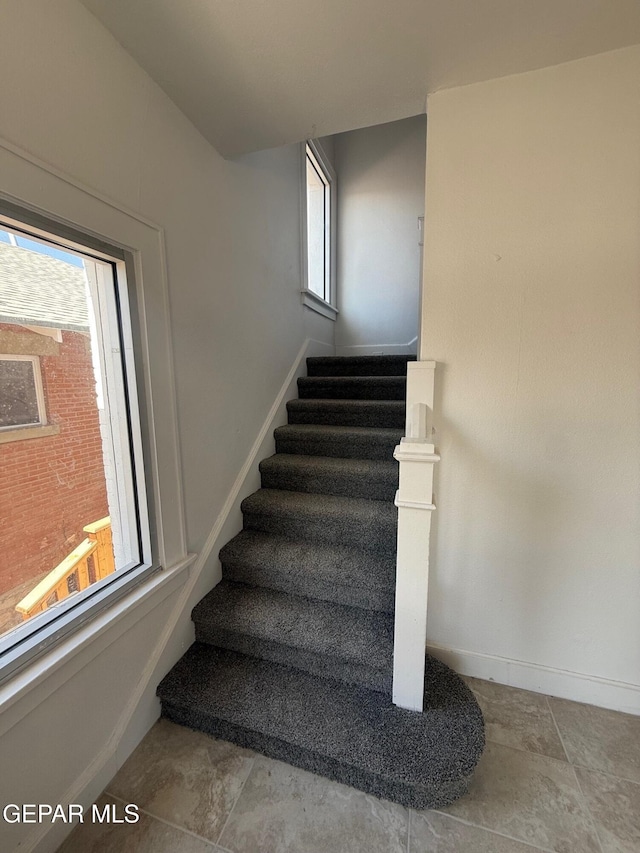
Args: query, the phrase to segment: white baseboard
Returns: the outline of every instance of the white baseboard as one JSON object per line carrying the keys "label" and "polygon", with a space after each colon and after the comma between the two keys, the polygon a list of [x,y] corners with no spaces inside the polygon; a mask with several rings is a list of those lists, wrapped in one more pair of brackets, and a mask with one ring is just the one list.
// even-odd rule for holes
{"label": "white baseboard", "polygon": [[[103,749],[85,771],[58,802],[65,804],[81,804],[85,813],[89,810],[118,770],[113,752]],[[25,848],[30,853],[54,853],[76,825],[57,822],[52,824],[41,824],[30,841]]]}
{"label": "white baseboard", "polygon": [[636,715],[640,715],[640,685],[633,684],[496,656],[428,644],[427,651],[460,674],[549,695]]}
{"label": "white baseboard", "polygon": [[415,355],[417,350],[417,336],[407,343],[391,344],[359,345],[345,346],[336,346],[336,355],[341,356],[357,356],[380,355]]}

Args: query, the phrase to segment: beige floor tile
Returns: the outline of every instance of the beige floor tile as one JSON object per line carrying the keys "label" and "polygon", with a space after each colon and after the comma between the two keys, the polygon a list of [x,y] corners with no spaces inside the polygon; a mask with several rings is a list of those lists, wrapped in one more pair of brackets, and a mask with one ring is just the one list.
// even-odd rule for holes
{"label": "beige floor tile", "polygon": [[470,826],[445,815],[434,812],[411,813],[409,853],[535,853],[539,849],[512,839],[506,838],[476,826]]}
{"label": "beige floor tile", "polygon": [[592,771],[577,768],[576,772],[588,806],[594,820],[604,853],[638,853],[640,849],[640,785]]}
{"label": "beige floor tile", "polygon": [[150,731],[107,788],[108,793],[137,805],[146,812],[215,842],[238,796],[252,766],[254,754],[223,741],[217,740],[161,719]]}
{"label": "beige floor tile", "polygon": [[447,813],[474,824],[533,845],[564,853],[599,853],[599,847],[589,818],[584,808],[582,799],[572,767],[565,763],[543,756],[489,743],[477,769],[468,794],[456,803],[446,809]]}
{"label": "beige floor tile", "polygon": [[549,701],[570,761],[575,764],[594,770],[598,770],[640,783],[640,717],[551,697]]}
{"label": "beige floor tile", "polygon": [[485,719],[487,740],[496,743],[544,755],[561,760],[566,760],[566,756],[547,702],[547,696],[482,680],[471,678],[465,678],[479,702]]}
{"label": "beige floor tile", "polygon": [[[145,815],[141,813],[139,822],[132,824],[109,824],[91,823],[89,817],[85,815],[86,822],[76,828],[59,849],[57,853],[214,853],[218,850],[215,846]],[[98,805],[101,810],[107,803],[115,804],[121,810],[122,804],[104,795],[98,801]]]}
{"label": "beige floor tile", "polygon": [[366,795],[361,792],[280,762],[259,756],[219,841],[221,846],[238,853],[406,853],[408,812],[400,806]]}

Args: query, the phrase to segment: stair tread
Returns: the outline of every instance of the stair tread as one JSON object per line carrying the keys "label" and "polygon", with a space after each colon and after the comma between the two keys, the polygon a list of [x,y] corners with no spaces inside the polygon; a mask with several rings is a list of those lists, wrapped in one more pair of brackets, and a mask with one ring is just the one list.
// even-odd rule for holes
{"label": "stair tread", "polygon": [[275,428],[274,433],[275,437],[299,435],[304,438],[320,438],[337,442],[356,438],[385,441],[394,441],[399,442],[404,435],[404,430],[399,428],[330,425],[304,424],[288,424]]}
{"label": "stair tread", "polygon": [[290,453],[278,453],[260,462],[259,466],[263,487],[297,491],[309,493],[338,495],[392,501],[398,485],[398,463],[394,460],[377,460],[294,454]]}
{"label": "stair tread", "polygon": [[397,513],[395,507],[386,502],[356,498],[272,489],[260,489],[243,500],[241,507],[243,513],[265,513],[271,515],[300,517],[306,515],[319,516],[327,520],[355,518],[376,523],[392,522],[395,524]]}
{"label": "stair tread", "polygon": [[272,567],[278,559],[290,565],[290,572],[298,574],[313,574],[339,583],[356,585],[360,584],[391,590],[395,590],[395,557],[383,557],[359,549],[325,543],[321,544],[289,539],[285,537],[249,530],[243,530],[225,545],[219,554],[223,565],[232,562]]}
{"label": "stair tread", "polygon": [[291,539],[326,542],[360,548],[382,554],[395,554],[396,544],[397,512],[393,502],[263,488],[247,497],[241,504],[245,529],[254,529],[285,536]]}
{"label": "stair tread", "polygon": [[322,654],[348,662],[391,672],[393,649],[393,616],[334,603],[308,599],[264,588],[247,586],[223,580],[193,609],[193,619],[197,627],[207,625],[218,631],[227,631],[281,644],[305,651]]}
{"label": "stair tread", "polygon": [[406,376],[377,376],[310,376],[298,378],[298,389],[300,398],[364,399],[373,400],[405,400]]}
{"label": "stair tread", "polygon": [[393,452],[403,436],[403,430],[399,428],[305,424],[290,424],[276,428],[274,432],[277,453],[305,455],[392,461]]}
{"label": "stair tread", "polygon": [[340,411],[347,409],[362,410],[366,410],[374,408],[383,408],[390,411],[405,411],[406,405],[405,401],[401,400],[380,400],[339,398],[335,399],[329,398],[293,398],[287,402],[287,407],[308,409],[310,408],[333,409]]}
{"label": "stair tread", "polygon": [[401,710],[381,693],[308,674],[283,665],[195,643],[161,683],[158,689],[165,717],[262,752],[273,757],[415,808],[441,807],[455,800],[465,791],[484,744],[482,716],[473,695],[458,676],[438,661],[427,658],[424,714]]}
{"label": "stair tread", "polygon": [[394,428],[404,428],[406,406],[403,400],[334,399],[326,398],[314,398],[302,399],[298,398],[287,402],[288,423],[293,424],[318,424]]}
{"label": "stair tread", "polygon": [[347,471],[356,475],[367,476],[386,475],[397,480],[398,466],[396,460],[377,460],[342,458],[319,456],[288,454],[274,454],[260,462],[260,470],[275,469],[293,472],[299,470],[312,471],[320,469],[333,473],[343,472]]}
{"label": "stair tread", "polygon": [[222,548],[220,555],[224,578],[316,598],[386,612],[393,612],[395,585],[395,555],[383,556],[353,548],[327,543],[311,543],[253,530],[243,530]]}
{"label": "stair tread", "polygon": [[416,360],[416,356],[410,355],[391,355],[373,356],[338,356],[308,357],[307,362],[307,371],[309,376],[362,375],[378,376],[389,375],[406,375],[407,369],[407,362]]}

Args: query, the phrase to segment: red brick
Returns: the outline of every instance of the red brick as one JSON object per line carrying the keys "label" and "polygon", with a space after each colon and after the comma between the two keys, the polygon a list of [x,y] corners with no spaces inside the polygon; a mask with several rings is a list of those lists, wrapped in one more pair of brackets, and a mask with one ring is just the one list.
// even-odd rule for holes
{"label": "red brick", "polygon": [[[0,444],[0,592],[54,568],[84,537],[82,527],[108,514],[102,455],[102,448],[89,343],[87,338],[77,333],[63,332],[59,356],[42,356],[40,360],[49,423],[60,424],[59,435]],[[0,329],[16,330],[11,325],[0,324]]]}

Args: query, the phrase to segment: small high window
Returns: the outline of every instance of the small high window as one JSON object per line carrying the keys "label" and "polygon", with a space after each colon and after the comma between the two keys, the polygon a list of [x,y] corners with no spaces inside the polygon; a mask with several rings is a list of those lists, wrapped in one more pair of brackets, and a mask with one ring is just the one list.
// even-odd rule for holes
{"label": "small high window", "polygon": [[336,316],[335,258],[335,174],[322,149],[316,141],[309,141],[305,147],[305,180],[306,194],[304,210],[305,264],[305,287],[303,291],[303,302],[312,308],[332,318]]}

